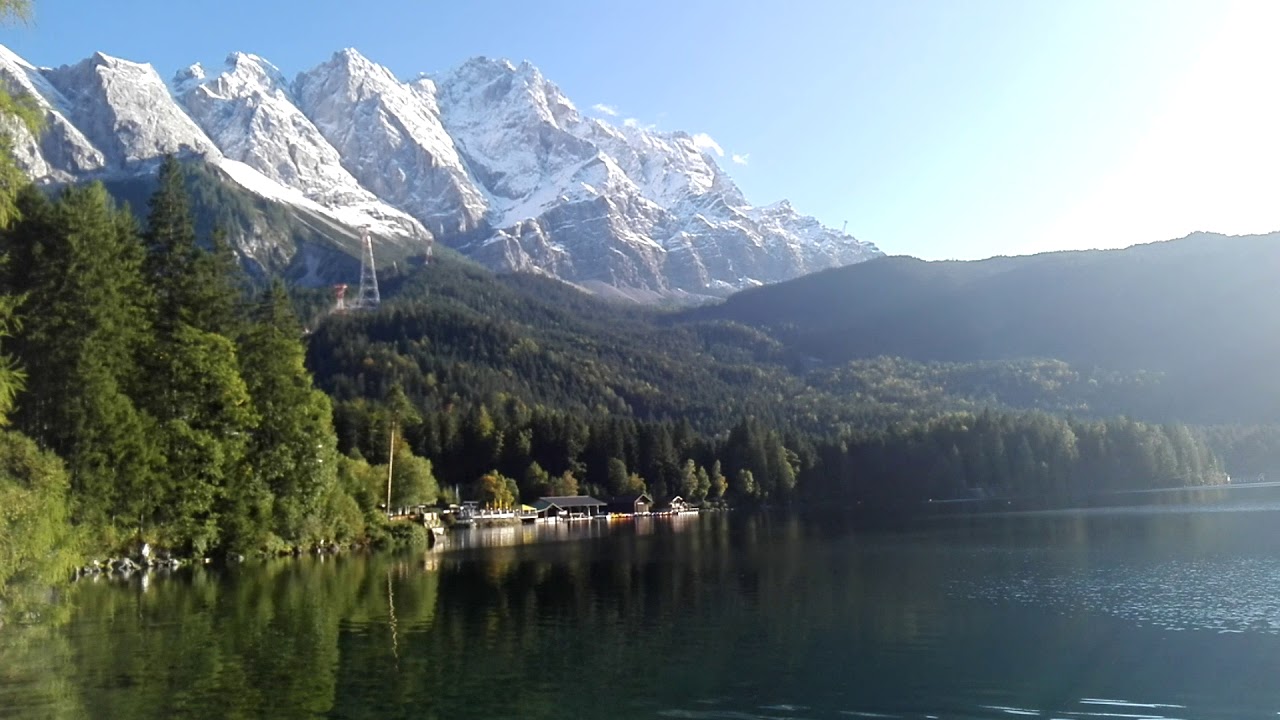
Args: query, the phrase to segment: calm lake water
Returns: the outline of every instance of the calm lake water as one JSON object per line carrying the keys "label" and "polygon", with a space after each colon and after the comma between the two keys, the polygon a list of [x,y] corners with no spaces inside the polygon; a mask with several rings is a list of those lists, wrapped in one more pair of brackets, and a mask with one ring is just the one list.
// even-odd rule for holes
{"label": "calm lake water", "polygon": [[0,716],[150,718],[193,717],[481,718],[498,717],[680,718],[1261,718],[1280,713],[1280,511],[1261,507],[1234,511],[1119,510],[938,520],[905,532],[855,532],[817,519],[734,513],[530,529],[512,528],[453,536],[453,549],[402,555],[353,554],[109,583],[82,583],[73,594],[71,615],[60,626],[0,630]]}

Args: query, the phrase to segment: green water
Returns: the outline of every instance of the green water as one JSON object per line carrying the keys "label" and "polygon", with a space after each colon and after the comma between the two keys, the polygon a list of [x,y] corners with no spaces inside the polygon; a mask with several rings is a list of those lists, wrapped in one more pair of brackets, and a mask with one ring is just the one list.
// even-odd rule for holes
{"label": "green water", "polygon": [[356,554],[80,585],[71,593],[69,617],[56,626],[0,629],[0,716],[43,718],[303,717],[914,718],[1275,717],[1280,708],[1280,511],[1118,511],[944,520],[908,531],[857,533],[815,518],[730,514],[457,534],[449,550],[398,555]]}

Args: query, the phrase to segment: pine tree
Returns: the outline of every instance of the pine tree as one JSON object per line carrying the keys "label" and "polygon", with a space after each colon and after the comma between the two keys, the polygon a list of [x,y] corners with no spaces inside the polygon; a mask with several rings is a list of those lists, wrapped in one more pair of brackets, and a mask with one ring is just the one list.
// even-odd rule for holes
{"label": "pine tree", "polygon": [[607,479],[606,489],[612,495],[620,495],[624,493],[628,483],[628,473],[626,465],[620,458],[609,458],[607,462]]}
{"label": "pine tree", "polygon": [[695,502],[700,502],[705,499],[710,491],[711,486],[710,477],[705,468],[700,465],[697,469],[697,482],[696,489],[691,498]]}
{"label": "pine tree", "polygon": [[727,482],[721,471],[721,464],[719,460],[715,460],[713,464],[709,479],[709,490],[708,497],[713,500],[719,500],[723,498],[727,490]]}
{"label": "pine tree", "polygon": [[692,459],[687,459],[681,468],[680,484],[676,493],[688,500],[693,499],[697,493],[698,485],[697,467]]}
{"label": "pine tree", "polygon": [[[315,542],[322,533],[320,519],[332,486],[336,481],[336,451],[331,406],[328,397],[313,387],[311,378],[304,365],[305,350],[301,342],[301,330],[282,284],[276,282],[264,293],[251,324],[239,340],[239,369],[259,421],[249,440],[246,457],[248,477],[241,491],[251,498],[266,494],[273,502],[265,506],[251,501],[239,511],[248,513],[246,529],[256,536],[268,528],[281,538],[293,543]],[[269,506],[270,516],[260,516],[257,512]]]}
{"label": "pine tree", "polygon": [[145,272],[155,293],[155,308],[157,324],[166,330],[171,330],[180,322],[191,323],[195,303],[192,294],[195,290],[192,281],[197,274],[195,268],[200,254],[182,166],[173,155],[164,157],[158,173],[158,188],[150,199],[146,236],[147,253]]}
{"label": "pine tree", "polygon": [[179,321],[201,330],[231,337],[237,334],[243,321],[241,307],[245,292],[245,282],[233,249],[221,229],[214,231],[206,249],[199,245],[186,184],[186,174],[180,162],[171,155],[165,157],[159,169],[157,190],[151,197],[145,237],[147,256],[144,270],[154,289],[157,324],[163,329],[172,329]]}
{"label": "pine tree", "polygon": [[162,543],[202,553],[228,539],[238,544],[253,534],[253,517],[261,515],[270,497],[245,471],[244,461],[248,444],[258,420],[240,371],[233,342],[226,338],[181,324],[164,345],[160,361],[164,373],[154,378],[156,397],[167,401],[152,408],[152,412],[161,423],[159,432],[165,460],[161,501],[156,504],[155,521]]}

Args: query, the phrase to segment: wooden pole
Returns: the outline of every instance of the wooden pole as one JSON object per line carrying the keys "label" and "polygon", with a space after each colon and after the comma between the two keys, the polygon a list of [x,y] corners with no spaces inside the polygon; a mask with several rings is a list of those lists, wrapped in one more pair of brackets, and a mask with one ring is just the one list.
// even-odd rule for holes
{"label": "wooden pole", "polygon": [[391,504],[392,477],[393,473],[395,429],[394,423],[391,428],[391,438],[389,446],[386,506],[388,517],[390,519],[392,511]]}

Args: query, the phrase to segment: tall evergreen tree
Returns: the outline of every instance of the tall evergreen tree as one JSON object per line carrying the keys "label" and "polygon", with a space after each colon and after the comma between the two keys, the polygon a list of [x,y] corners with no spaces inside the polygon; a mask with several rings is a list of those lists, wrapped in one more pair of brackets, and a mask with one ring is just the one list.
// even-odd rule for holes
{"label": "tall evergreen tree", "polygon": [[160,499],[155,514],[157,529],[166,544],[187,547],[199,553],[217,545],[227,534],[239,540],[247,530],[241,526],[244,516],[233,513],[224,516],[231,529],[225,534],[220,528],[220,517],[230,509],[254,504],[253,514],[260,514],[259,506],[268,500],[261,487],[245,476],[244,458],[257,418],[239,368],[234,345],[229,339],[182,324],[166,345],[163,359],[167,373],[154,379],[159,395],[168,401],[152,409],[161,424],[161,441],[166,461]]}
{"label": "tall evergreen tree", "polygon": [[180,321],[190,323],[194,305],[192,279],[196,275],[195,268],[200,254],[182,166],[173,155],[164,157],[158,173],[158,188],[150,198],[146,235],[147,253],[145,270],[155,294],[157,324],[166,329],[174,328]]}
{"label": "tall evergreen tree", "polygon": [[[253,537],[268,529],[290,542],[313,541],[322,533],[320,520],[326,499],[336,480],[336,438],[332,423],[332,410],[328,397],[313,387],[310,375],[305,368],[300,328],[282,284],[276,282],[264,293],[251,324],[240,339],[238,356],[240,372],[258,420],[246,448],[247,475],[242,498],[230,498],[230,506],[243,520],[243,530]],[[273,507],[252,500],[263,496],[273,498]]]}
{"label": "tall evergreen tree", "polygon": [[150,199],[146,234],[147,258],[145,270],[155,292],[157,324],[168,330],[180,321],[203,331],[232,336],[239,330],[242,318],[240,309],[245,289],[234,252],[221,230],[216,230],[208,241],[209,249],[201,247],[197,237],[183,165],[171,155],[164,157],[158,172],[158,188]]}

